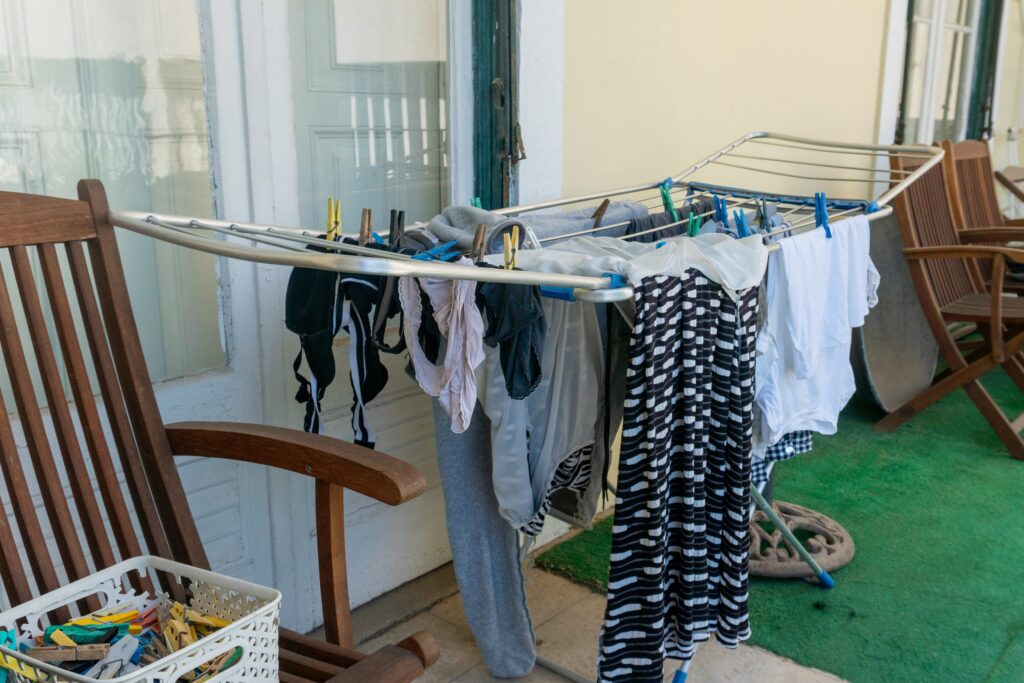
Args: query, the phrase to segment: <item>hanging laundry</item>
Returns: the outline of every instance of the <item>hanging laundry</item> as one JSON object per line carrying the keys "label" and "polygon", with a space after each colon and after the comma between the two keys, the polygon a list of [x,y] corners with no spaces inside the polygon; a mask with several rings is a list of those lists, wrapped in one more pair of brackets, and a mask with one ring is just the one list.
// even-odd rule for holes
{"label": "hanging laundry", "polygon": [[[595,207],[549,213],[528,213],[514,219],[473,207],[453,206],[445,209],[428,223],[427,228],[442,241],[456,240],[459,247],[467,251],[471,249],[476,226],[481,223],[488,227],[485,236],[485,253],[493,254],[502,252],[502,233],[513,224],[518,223],[530,228],[540,239],[551,238],[593,228]],[[601,220],[601,224],[606,226],[622,224],[618,227],[602,231],[601,235],[612,237],[624,235],[626,222],[649,214],[648,208],[642,203],[632,201],[610,202]]]}
{"label": "hanging laundry", "polygon": [[511,399],[519,400],[528,397],[541,381],[541,358],[546,328],[538,287],[500,283],[483,282],[477,286],[476,299],[485,319],[486,329],[483,341],[489,346],[499,348],[501,368],[508,395]]}
{"label": "hanging laundry", "polygon": [[[647,243],[656,242],[685,234],[686,228],[685,223],[660,230],[654,230],[660,227],[669,225],[675,222],[669,212],[662,212],[632,219],[625,229],[625,236],[634,241]],[[686,209],[681,210],[685,213]]]}
{"label": "hanging laundry", "polygon": [[[304,430],[318,434],[322,429],[321,404],[327,388],[334,379],[336,371],[333,349],[333,340],[339,330],[345,330],[350,336],[349,351],[350,382],[353,390],[352,416],[351,421],[355,443],[372,449],[375,445],[375,435],[367,415],[366,405],[382,391],[388,380],[387,370],[381,361],[371,333],[371,316],[379,298],[381,277],[368,275],[348,275],[309,268],[294,268],[287,284],[285,302],[285,322],[288,329],[299,335],[301,348],[293,364],[293,372],[300,385],[295,399],[306,406]],[[300,373],[303,357],[311,374],[309,380]],[[314,251],[326,251],[323,247],[309,246]]]}
{"label": "hanging laundry", "polygon": [[[476,283],[471,280],[453,280],[403,277],[399,282],[399,295],[404,316],[404,332],[417,382],[428,394],[439,398],[441,406],[451,418],[451,430],[457,433],[467,430],[477,401],[477,389],[474,371],[484,359],[482,338],[484,331],[483,320],[475,302]],[[423,322],[423,306],[421,302],[421,291],[428,297],[433,311],[432,316],[445,343],[445,349],[441,364],[437,365],[426,356],[419,342],[419,332]],[[472,261],[464,256],[456,263],[472,268]]]}
{"label": "hanging laundry", "polygon": [[607,603],[599,653],[600,681],[662,681],[664,658],[690,659],[698,642],[713,634],[729,648],[749,637],[747,601],[750,501],[750,459],[757,307],[757,287],[741,290],[733,300],[722,287],[694,269],[679,276],[652,276],[634,283],[636,312],[629,364]]}
{"label": "hanging laundry", "polygon": [[542,299],[543,314],[548,330],[541,355],[542,379],[535,391],[523,400],[514,400],[509,395],[502,380],[498,353],[492,349],[485,350],[485,362],[477,369],[477,384],[480,389],[480,403],[490,421],[493,485],[501,514],[516,529],[529,535],[538,535],[550,505],[550,497],[558,480],[565,489],[585,490],[589,482],[590,460],[594,446],[601,438],[603,406],[604,351],[595,306],[550,299]]}
{"label": "hanging laundry", "polygon": [[863,325],[866,315],[877,301],[878,273],[870,258],[870,227],[866,217],[858,216],[835,223],[831,229],[833,237],[828,239],[822,230],[812,230],[779,241],[780,249],[772,255],[766,281],[766,310],[764,324],[758,339],[757,379],[757,405],[761,414],[755,429],[755,454],[760,458],[769,446],[778,442],[788,433],[803,430],[826,434],[836,433],[839,413],[853,395],[855,384],[850,355],[853,328]]}
{"label": "hanging laundry", "polygon": [[492,477],[490,426],[484,411],[478,407],[467,430],[456,435],[450,428],[451,419],[435,399],[432,404],[438,463],[444,497],[445,519],[453,564],[464,611],[471,631],[490,673],[497,678],[526,677],[533,669],[536,657],[534,630],[527,605],[517,532],[499,512]]}
{"label": "hanging laundry", "polygon": [[[813,448],[813,433],[807,429],[786,434],[780,441],[768,447],[763,457],[754,456],[751,464],[752,472],[751,478],[753,484],[761,488],[769,481],[772,469],[775,463],[787,460],[797,455],[810,452]],[[755,422],[756,420],[757,411],[755,411]]]}

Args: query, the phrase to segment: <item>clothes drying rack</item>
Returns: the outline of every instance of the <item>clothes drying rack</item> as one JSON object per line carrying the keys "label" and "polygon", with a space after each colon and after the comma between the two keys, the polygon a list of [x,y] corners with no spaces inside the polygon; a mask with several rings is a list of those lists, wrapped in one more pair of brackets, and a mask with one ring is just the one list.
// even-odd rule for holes
{"label": "clothes drying rack", "polygon": [[[939,147],[848,143],[760,131],[748,133],[672,177],[639,185],[498,209],[492,213],[513,216],[621,197],[639,201],[653,210],[668,209],[675,198],[687,201],[709,196],[728,203],[730,209],[750,210],[762,199],[773,202],[785,223],[763,237],[796,234],[847,217],[863,214],[870,222],[892,215],[891,201],[942,160],[943,152]],[[554,287],[569,290],[571,299],[607,304],[633,298],[632,287],[619,285],[614,279],[495,268],[477,268],[416,259],[402,254],[326,239],[319,230],[135,211],[110,209],[109,220],[114,225],[170,243],[224,257],[269,264],[381,276],[409,276]],[[776,514],[755,485],[750,486],[754,505],[763,511],[793,549],[810,566],[822,587],[831,588],[835,583]],[[824,215],[815,210],[817,196],[794,194],[790,188],[796,183],[866,188],[853,199],[824,199]],[[599,217],[593,228],[538,240],[541,246],[548,242],[624,228],[628,223],[601,224]],[[912,172],[891,169],[889,157],[910,157],[925,160]],[[543,657],[537,657],[538,664],[569,679],[586,683],[586,679]],[[737,177],[760,179],[753,182],[713,184],[703,178],[715,171]],[[622,237],[627,239],[688,224],[690,215],[679,221]],[[691,660],[678,667],[673,683],[685,681]],[[768,181],[783,181],[785,189],[769,190]],[[771,252],[781,247],[774,240],[766,246]],[[701,220],[715,213],[710,211],[699,214]],[[408,227],[427,227],[422,221]],[[324,251],[309,251],[311,245]]]}

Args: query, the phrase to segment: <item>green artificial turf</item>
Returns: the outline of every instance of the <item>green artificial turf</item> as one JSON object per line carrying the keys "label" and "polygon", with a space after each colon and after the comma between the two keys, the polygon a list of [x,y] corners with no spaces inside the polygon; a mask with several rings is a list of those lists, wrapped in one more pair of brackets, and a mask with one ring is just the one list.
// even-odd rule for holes
{"label": "green artificial turf", "polygon": [[[856,541],[854,562],[834,573],[837,585],[829,592],[797,580],[751,579],[752,643],[854,682],[953,681],[1024,682],[1024,462],[1013,461],[963,391],[957,391],[895,432],[881,435],[870,428],[880,416],[877,409],[857,401],[844,412],[836,437],[815,436],[815,450],[777,467],[776,497],[821,511],[843,524]],[[611,529],[610,519],[540,555],[538,565],[603,592],[606,586]],[[985,379],[985,386],[1012,417],[1024,409],[1024,399],[1005,375],[998,371]]]}

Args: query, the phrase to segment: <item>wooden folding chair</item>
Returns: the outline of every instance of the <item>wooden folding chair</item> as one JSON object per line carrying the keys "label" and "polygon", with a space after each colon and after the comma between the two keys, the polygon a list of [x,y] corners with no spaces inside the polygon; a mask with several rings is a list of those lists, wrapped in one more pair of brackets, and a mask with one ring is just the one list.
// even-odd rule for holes
{"label": "wooden folding chair", "polygon": [[[371,681],[397,683],[416,679],[438,656],[436,644],[426,631],[366,656],[352,649],[344,544],[343,491],[348,488],[395,506],[424,492],[427,483],[414,467],[393,457],[332,438],[263,425],[195,422],[163,425],[141,348],[102,184],[93,180],[79,182],[79,201],[0,191],[0,248],[9,254],[14,277],[12,283],[0,269],[0,343],[17,410],[11,414],[0,395],[0,467],[15,523],[0,524],[0,579],[12,605],[58,588],[57,555],[71,581],[125,558],[150,553],[204,568],[209,566],[174,460],[175,454],[224,458],[276,467],[314,478],[320,576],[326,641],[282,629],[280,633],[280,680],[289,683]],[[18,418],[44,509],[38,510],[15,439],[11,418]],[[33,356],[55,439],[53,449],[36,393],[29,358]],[[62,358],[73,403],[68,400],[57,359]],[[96,379],[103,402],[99,407],[90,382],[90,371]],[[19,327],[16,297],[25,316],[25,335]],[[57,455],[68,478],[70,496],[62,484]],[[105,413],[113,440],[106,439],[100,411]],[[45,539],[52,534],[56,542],[53,555]],[[51,317],[56,339],[51,339],[47,317]],[[122,489],[115,457],[126,481]],[[138,537],[131,518],[137,519],[142,538]],[[38,259],[38,277],[32,260]]]}
{"label": "wooden folding chair", "polygon": [[[1024,416],[1009,421],[979,382],[981,376],[998,367],[1003,367],[1020,389],[1024,392],[1024,368],[1015,357],[1024,349],[1024,298],[1005,298],[1003,292],[1007,260],[1024,264],[1024,250],[1000,246],[1008,241],[1024,238],[1024,230],[1004,227],[957,230],[948,169],[937,165],[895,199],[894,204],[900,224],[905,256],[924,313],[948,368],[936,378],[932,385],[876,424],[876,428],[883,431],[894,429],[956,389],[964,389],[1014,458],[1024,459],[1024,442],[1018,433],[1024,425]],[[984,343],[966,353],[958,345],[948,326],[955,322],[976,322],[984,337]],[[895,170],[913,171],[922,164],[921,160],[892,157],[891,164]],[[991,286],[987,288],[978,265],[979,261],[991,263]]]}

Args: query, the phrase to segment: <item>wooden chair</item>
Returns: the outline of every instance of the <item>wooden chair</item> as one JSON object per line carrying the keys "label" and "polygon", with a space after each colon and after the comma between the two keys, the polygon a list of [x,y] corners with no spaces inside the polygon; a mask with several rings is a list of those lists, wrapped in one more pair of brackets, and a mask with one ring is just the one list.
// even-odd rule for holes
{"label": "wooden chair", "polygon": [[[964,389],[1014,458],[1024,459],[1024,444],[1018,432],[1024,425],[1024,416],[1009,421],[979,382],[981,376],[998,367],[1003,367],[1019,388],[1024,392],[1024,367],[1016,357],[1024,347],[1024,298],[1007,298],[1002,295],[1007,260],[1024,263],[1024,250],[1000,246],[1006,242],[1024,238],[1024,230],[1004,227],[957,230],[947,173],[941,165],[933,168],[893,201],[900,224],[905,256],[924,314],[949,368],[936,377],[932,385],[876,424],[876,428],[883,431],[894,429],[956,389]],[[959,347],[948,327],[953,322],[974,322],[983,334],[985,343],[967,352]],[[914,171],[924,161],[895,158],[890,161],[895,170]],[[986,289],[977,261],[991,262],[991,287]]]}
{"label": "wooden chair", "polygon": [[[20,335],[13,289],[0,270],[0,342],[20,422],[45,514],[38,513],[16,445],[8,408],[0,402],[0,465],[16,524],[0,524],[0,578],[12,605],[57,588],[60,582],[45,540],[49,528],[68,578],[75,580],[120,559],[150,553],[205,568],[209,565],[174,462],[174,455],[218,457],[276,467],[314,478],[319,562],[326,641],[282,629],[280,633],[280,681],[290,682],[412,681],[437,659],[438,650],[431,636],[424,631],[367,656],[352,649],[344,544],[343,493],[346,488],[395,506],[424,492],[425,480],[414,467],[393,457],[332,438],[264,425],[196,422],[163,425],[138,337],[103,187],[97,180],[79,182],[79,201],[5,192],[0,193],[0,248],[8,251],[28,334]],[[26,345],[30,343],[58,448],[51,447],[30,371]],[[89,377],[90,365],[98,384],[112,439],[108,444]],[[57,357],[62,357],[74,404],[67,402]],[[58,474],[58,454],[70,486],[70,500]],[[56,338],[51,344],[45,310],[49,309]],[[123,471],[127,496],[118,481],[114,457]],[[26,550],[27,565],[23,564],[16,546],[19,539]],[[133,511],[142,533],[139,540],[128,511]],[[38,257],[40,286],[31,262]],[[63,271],[58,252],[66,254],[67,269]],[[71,410],[77,411],[80,433],[72,419]],[[81,317],[82,340],[74,318]],[[64,273],[70,274],[70,296]]]}
{"label": "wooden chair", "polygon": [[989,228],[1024,227],[1024,219],[1008,219],[1002,214],[997,195],[989,148],[984,141],[968,140],[958,142],[944,141],[941,145],[945,153],[943,165],[948,187],[952,191],[950,199],[953,211],[954,222],[958,230]]}

